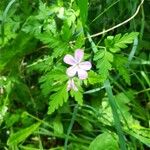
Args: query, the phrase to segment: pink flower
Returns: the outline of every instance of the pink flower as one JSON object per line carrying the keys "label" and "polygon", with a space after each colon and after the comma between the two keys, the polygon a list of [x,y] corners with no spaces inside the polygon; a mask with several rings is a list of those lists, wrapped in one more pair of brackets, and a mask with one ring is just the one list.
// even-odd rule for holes
{"label": "pink flower", "polygon": [[72,88],[74,91],[78,91],[78,89],[75,84],[73,79],[69,79],[67,83],[67,91],[71,90]]}
{"label": "pink flower", "polygon": [[77,74],[80,80],[81,79],[86,79],[88,77],[87,70],[90,70],[92,66],[91,63],[92,62],[86,61],[82,61],[84,56],[84,54],[83,50],[79,49],[78,48],[75,52],[74,58],[73,56],[68,54],[66,56],[65,54],[64,61],[65,63],[70,65],[72,66],[68,68],[66,72],[69,77],[72,77],[76,75]]}

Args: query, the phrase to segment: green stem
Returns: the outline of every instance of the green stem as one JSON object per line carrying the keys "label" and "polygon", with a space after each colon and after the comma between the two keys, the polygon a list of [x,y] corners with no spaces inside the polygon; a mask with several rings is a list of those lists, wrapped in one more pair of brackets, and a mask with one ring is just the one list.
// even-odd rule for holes
{"label": "green stem", "polygon": [[119,139],[120,146],[121,150],[127,150],[126,147],[125,138],[122,130],[121,123],[119,117],[119,115],[117,111],[118,109],[117,105],[115,101],[115,99],[112,92],[112,88],[111,88],[109,80],[106,80],[104,84],[108,97],[110,106],[111,106],[112,111],[115,125],[115,127],[117,131]]}
{"label": "green stem", "polygon": [[145,27],[145,18],[144,9],[142,5],[141,7],[141,12],[142,18],[141,19],[141,23],[140,36],[140,40],[142,40]]}
{"label": "green stem", "polygon": [[71,120],[70,124],[68,128],[67,133],[65,140],[64,146],[64,150],[67,150],[67,146],[69,138],[69,136],[71,132],[73,125],[74,124],[77,113],[78,109],[78,105],[77,104],[74,108],[73,114]]}
{"label": "green stem", "polygon": [[133,59],[135,54],[137,50],[138,44],[138,39],[137,36],[134,40],[133,46],[128,58],[129,65],[131,63],[132,59]]}
{"label": "green stem", "polygon": [[[51,137],[57,137],[55,138],[65,139],[66,137],[66,135],[62,134],[63,135],[56,134],[48,130],[48,131],[45,129],[41,128],[41,131],[34,132],[41,135],[47,135]],[[92,141],[89,140],[86,140],[82,138],[82,139],[78,137],[79,138],[69,136],[68,140],[72,142],[74,142],[84,144],[88,144]],[[46,131],[46,133],[43,132]]]}
{"label": "green stem", "polygon": [[52,129],[54,128],[48,123],[43,120],[40,119],[32,115],[27,112],[23,112],[27,114],[25,115],[27,115],[36,120],[40,122],[46,126],[47,126]]}

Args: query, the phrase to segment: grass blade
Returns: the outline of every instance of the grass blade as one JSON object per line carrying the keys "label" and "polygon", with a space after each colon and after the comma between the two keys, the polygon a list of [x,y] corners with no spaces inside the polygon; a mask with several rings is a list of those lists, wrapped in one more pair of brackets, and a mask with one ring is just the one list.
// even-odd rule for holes
{"label": "grass blade", "polygon": [[77,104],[74,108],[73,114],[71,120],[70,124],[68,128],[67,133],[65,140],[64,146],[64,150],[67,150],[67,146],[69,138],[70,133],[71,133],[72,128],[75,121],[76,116],[78,111],[78,106]]}
{"label": "grass blade", "polygon": [[122,130],[121,123],[119,117],[119,115],[117,111],[118,109],[117,105],[115,101],[115,99],[112,92],[112,88],[111,88],[109,80],[106,80],[104,84],[108,97],[110,106],[111,106],[112,111],[115,125],[117,132],[117,133],[119,137],[120,149],[123,150],[127,150],[126,147],[125,138]]}

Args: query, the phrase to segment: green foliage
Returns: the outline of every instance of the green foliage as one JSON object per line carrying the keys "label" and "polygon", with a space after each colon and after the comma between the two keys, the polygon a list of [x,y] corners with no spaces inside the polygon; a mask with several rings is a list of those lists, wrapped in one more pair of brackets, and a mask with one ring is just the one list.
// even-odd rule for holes
{"label": "green foliage", "polygon": [[99,149],[106,150],[112,150],[116,149],[114,150],[119,150],[119,148],[118,144],[117,139],[114,138],[116,137],[112,137],[114,136],[110,133],[104,132],[106,133],[103,133],[97,136],[91,143],[89,147],[89,150],[101,150]]}
{"label": "green foliage", "polygon": [[68,97],[67,85],[66,85],[64,86],[63,86],[55,93],[50,96],[50,100],[49,104],[48,113],[49,114],[53,113],[57,108],[58,110],[58,107],[62,106],[66,101],[67,103]]}
{"label": "green foliage", "polygon": [[[149,131],[150,133],[149,129],[144,129],[140,128],[142,129],[138,128],[140,129],[134,129],[134,131],[129,131],[131,130],[127,131],[128,134],[134,137],[149,147],[150,147],[150,142]],[[142,134],[144,135],[141,135]]]}
{"label": "green foliage", "polygon": [[60,135],[64,133],[63,124],[62,124],[60,116],[57,116],[54,121],[53,124],[54,128],[54,132],[55,134],[59,134]]}
{"label": "green foliage", "polygon": [[63,67],[58,69],[57,68],[50,71],[45,74],[40,78],[39,82],[41,83],[41,87],[43,95],[48,96],[48,95],[50,92],[59,90],[60,89],[59,85],[60,87],[67,79],[67,77],[64,73],[63,75],[64,71],[64,68]]}
{"label": "green foliage", "polygon": [[84,104],[83,103],[83,93],[80,91],[71,91],[71,96],[74,97],[75,101],[80,105]]}
{"label": "green foliage", "polygon": [[112,91],[112,90],[109,80],[106,80],[104,84],[108,97],[108,101],[112,111],[114,122],[115,128],[116,128],[119,139],[120,148],[123,150],[124,150],[128,149],[126,148],[126,144],[124,135],[123,130],[121,124],[120,117],[118,113],[119,108],[118,107]]}
{"label": "green foliage", "polygon": [[49,33],[42,33],[44,34],[39,34],[35,37],[38,39],[44,43],[44,44],[48,44],[48,47],[52,48],[53,50],[54,48],[53,54],[52,54],[54,58],[60,57],[61,56],[65,54],[66,52],[67,49],[68,51],[67,43],[64,41],[62,39],[59,35],[53,35]]}
{"label": "green foliage", "polygon": [[[114,54],[116,55],[112,54],[118,52],[122,49],[123,49],[127,48],[127,44],[131,44],[136,37],[137,37],[138,33],[136,32],[130,32],[132,33],[127,33],[122,36],[119,34],[115,36],[109,36],[104,40],[105,46],[106,47],[100,47],[100,49],[95,53],[94,57],[94,61],[98,62],[97,63],[96,66],[100,75],[101,75],[104,80],[106,80],[109,75],[109,71],[113,70],[112,69],[112,65],[113,63],[115,68],[124,79],[126,82],[126,83],[130,85],[130,79],[129,72],[127,69],[127,62],[128,62],[127,58],[123,56],[118,54],[119,55]],[[115,59],[112,58],[116,57],[115,58]]]}
{"label": "green foliage", "polygon": [[88,0],[84,0],[80,1],[81,0],[76,0],[80,10],[80,14],[83,26],[85,26],[86,20],[87,20],[88,12]]}
{"label": "green foliage", "polygon": [[116,53],[115,58],[113,64],[118,72],[119,72],[119,75],[121,75],[127,84],[130,85],[131,83],[130,78],[130,74],[128,68],[127,64],[128,66],[128,59],[124,56],[117,54]]}
{"label": "green foliage", "polygon": [[92,85],[97,84],[101,84],[99,83],[103,82],[104,78],[103,80],[102,76],[93,71],[91,71],[87,74],[89,75],[88,78],[88,82]]}
{"label": "green foliage", "polygon": [[23,141],[28,137],[39,127],[41,123],[37,123],[32,125],[31,126],[24,129],[22,129],[22,130],[12,134],[9,138],[7,144],[10,145],[16,145]]}
{"label": "green foliage", "polygon": [[35,71],[40,72],[46,72],[50,71],[53,64],[53,58],[49,56],[44,56],[44,58],[41,58],[40,60],[40,58],[27,66],[27,69],[28,73],[31,73]]}
{"label": "green foliage", "polygon": [[[5,46],[1,49],[0,50],[1,55],[0,56],[0,71],[1,71],[6,68],[4,67],[9,64],[10,68],[16,64],[17,62],[18,64],[19,59],[23,57],[23,56],[28,54],[31,53],[33,47],[35,46],[36,42],[37,41],[33,40],[32,36],[28,36],[28,35],[22,32],[20,32],[14,41]],[[25,40],[22,40],[23,39]]]}
{"label": "green foliage", "polygon": [[[24,0],[1,0],[0,3],[0,149],[14,149],[12,150],[24,149],[32,150],[47,149],[74,150],[117,149],[142,150],[149,149],[150,145],[149,126],[149,112],[150,108],[149,103],[150,98],[149,57],[150,44],[149,31],[150,22],[149,11],[149,2],[145,1],[144,5],[139,7],[139,1],[137,0],[127,2],[124,0],[119,1],[111,0],[104,1],[90,0],[54,0],[50,1],[44,0],[34,0],[30,1]],[[67,76],[66,71],[69,65],[64,63],[64,56],[67,54],[73,55],[76,49],[83,49],[85,56],[83,60],[92,62],[92,68],[88,72],[88,78],[84,80],[80,80],[77,75],[73,79],[78,90],[67,90],[68,82],[71,78]],[[120,24],[125,20],[131,16],[135,12],[139,13],[132,20],[114,29],[113,26]],[[108,29],[110,30],[102,35],[102,32]],[[95,37],[95,34],[100,32],[99,36]]]}
{"label": "green foliage", "polygon": [[5,115],[6,115],[8,108],[8,107],[4,105],[0,107],[0,125],[2,123]]}
{"label": "green foliage", "polygon": [[112,64],[111,64],[113,61],[113,55],[109,52],[104,49],[101,49],[95,54],[94,61],[97,61],[97,65],[96,66],[100,75],[101,75],[103,79],[106,79],[108,77],[109,73],[109,72],[112,68]]}
{"label": "green foliage", "polygon": [[133,43],[133,41],[137,35],[140,33],[136,32],[130,32],[132,33],[127,33],[122,36],[120,35],[122,34],[118,34],[115,36],[108,36],[105,40],[105,45],[107,49],[114,53],[118,52],[122,49],[123,49],[127,48],[127,44],[129,44]]}

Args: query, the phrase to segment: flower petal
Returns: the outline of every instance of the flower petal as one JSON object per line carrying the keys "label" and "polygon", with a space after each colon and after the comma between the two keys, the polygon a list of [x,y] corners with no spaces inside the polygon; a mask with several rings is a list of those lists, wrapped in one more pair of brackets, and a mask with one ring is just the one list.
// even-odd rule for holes
{"label": "flower petal", "polygon": [[68,80],[67,85],[67,91],[71,90],[71,86],[72,88],[71,84],[71,80]]}
{"label": "flower petal", "polygon": [[85,79],[89,76],[88,75],[86,71],[82,69],[79,69],[77,70],[79,79],[82,79],[80,80]]}
{"label": "flower petal", "polygon": [[76,72],[77,74],[78,67],[76,66],[72,66],[68,68],[66,72],[69,77],[71,77],[75,76]]}
{"label": "flower petal", "polygon": [[84,55],[84,51],[80,49],[77,49],[75,52],[75,58],[77,62],[81,62],[81,60],[82,60]]}
{"label": "flower petal", "polygon": [[71,65],[75,65],[77,62],[73,56],[68,54],[66,55],[65,55],[64,59],[63,59],[65,63]]}
{"label": "flower petal", "polygon": [[85,70],[90,70],[92,66],[91,63],[92,62],[87,61],[79,63],[79,68]]}
{"label": "flower petal", "polygon": [[67,83],[68,84],[67,87],[67,91],[71,90],[72,88],[74,91],[78,91],[78,89],[75,84],[73,79],[69,79]]}

